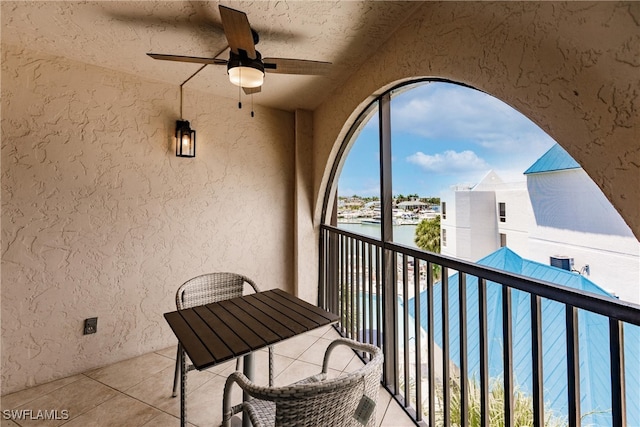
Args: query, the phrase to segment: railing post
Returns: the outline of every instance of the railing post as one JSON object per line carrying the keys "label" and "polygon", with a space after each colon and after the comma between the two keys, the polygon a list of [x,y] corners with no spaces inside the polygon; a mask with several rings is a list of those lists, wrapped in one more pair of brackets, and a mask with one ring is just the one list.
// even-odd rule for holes
{"label": "railing post", "polygon": [[448,277],[448,267],[442,267],[441,288],[441,306],[442,328],[442,359],[443,403],[444,427],[450,426],[451,389],[450,388],[450,372],[449,365],[450,361],[449,340],[449,320]]}
{"label": "railing post", "polygon": [[[358,338],[360,342],[366,343],[368,339],[367,334],[367,330],[371,328],[368,324],[368,299],[370,299],[368,292],[367,271],[370,271],[370,266],[367,262],[367,244],[363,241],[360,242],[361,250],[361,266],[360,270],[361,276],[360,293],[360,299],[359,303],[361,306],[361,320],[359,336]],[[366,357],[366,352],[361,352],[362,357]]]}
{"label": "railing post", "polygon": [[421,331],[421,309],[420,276],[420,260],[414,257],[414,293],[415,297],[414,301],[415,325],[415,355],[416,371],[415,375],[416,379],[416,420],[421,421],[423,416],[422,403],[422,354]]}
{"label": "railing post", "polygon": [[409,367],[410,363],[409,346],[409,323],[408,300],[408,256],[403,254],[402,257],[402,279],[403,293],[402,297],[403,305],[403,360],[404,370],[403,374],[404,382],[404,405],[407,409],[410,405],[411,400],[410,397],[410,380]]}
{"label": "railing post", "polygon": [[383,304],[383,296],[384,294],[382,281],[384,276],[383,269],[383,253],[384,251],[382,247],[376,247],[376,292],[377,296],[376,303],[376,343],[380,348],[384,345],[382,336],[383,330],[384,315]]}
{"label": "railing post", "polygon": [[538,295],[530,294],[531,314],[531,332],[532,354],[532,362],[533,416],[533,427],[544,427],[544,421],[543,379],[542,348],[542,338],[541,299]]}
{"label": "railing post", "polygon": [[349,308],[349,333],[348,337],[352,339],[356,339],[355,333],[355,318],[357,314],[355,303],[356,300],[355,293],[357,290],[354,285],[356,273],[354,270],[355,250],[354,252],[355,239],[349,238],[348,250],[349,256],[348,260],[349,268]]}
{"label": "railing post", "polygon": [[567,377],[568,385],[567,389],[568,395],[568,415],[569,427],[578,427],[580,424],[580,384],[579,361],[579,341],[578,314],[577,310],[574,306],[566,305],[566,335],[567,357]]}
{"label": "railing post", "polygon": [[330,302],[335,314],[339,314],[340,283],[339,280],[339,261],[340,257],[339,246],[339,240],[340,236],[329,233],[329,244],[328,248],[329,252],[327,256],[330,262],[328,275],[330,282],[328,286],[332,289],[330,293],[331,297]]}
{"label": "railing post", "polygon": [[339,259],[340,263],[339,272],[339,293],[340,315],[341,318],[340,323],[340,328],[343,335],[347,333],[348,321],[347,316],[348,314],[347,305],[349,301],[347,289],[348,279],[347,253],[346,236],[340,234],[340,240],[339,244],[340,248],[339,253]]}
{"label": "railing post", "polygon": [[626,414],[626,403],[624,351],[624,344],[623,327],[622,322],[611,318],[609,320],[610,346],[611,372],[612,402],[612,415],[613,427],[622,427],[627,425]]}
{"label": "railing post", "polygon": [[468,364],[467,326],[467,319],[466,274],[460,271],[459,276],[459,317],[460,353],[460,426],[469,426],[468,399]]}
{"label": "railing post", "polygon": [[505,397],[504,406],[504,425],[509,427],[514,425],[513,384],[512,329],[512,305],[511,290],[508,286],[502,285],[503,337],[503,351],[504,393]]}
{"label": "railing post", "polygon": [[[373,335],[374,327],[373,317],[374,309],[373,301],[374,297],[373,286],[373,273],[374,269],[377,271],[377,263],[374,268],[373,258],[373,252],[375,247],[368,243],[368,263],[369,267],[368,272],[368,294],[369,296],[368,300],[369,312],[369,343],[374,343]],[[379,313],[376,312],[376,318],[379,317]],[[377,346],[381,344],[376,341]],[[376,308],[377,310],[377,299],[376,301]]]}
{"label": "railing post", "polygon": [[429,412],[428,416],[429,426],[435,426],[436,421],[435,414],[435,369],[434,354],[435,350],[434,327],[434,300],[433,277],[433,265],[431,262],[427,262],[427,323],[428,329],[427,333],[428,349],[428,366]]}
{"label": "railing post", "polygon": [[386,385],[391,388],[394,394],[398,394],[398,388],[399,384],[397,372],[398,358],[398,336],[397,332],[398,304],[397,305],[398,293],[397,286],[395,285],[397,276],[396,271],[395,253],[383,248],[383,309],[383,350],[385,356],[383,374]]}
{"label": "railing post", "polygon": [[329,291],[326,278],[328,274],[329,264],[327,257],[328,254],[326,250],[327,243],[326,240],[330,234],[330,233],[320,227],[319,238],[319,279],[317,300],[318,302],[318,306],[327,309],[327,295]]}
{"label": "railing post", "polygon": [[478,292],[479,314],[479,332],[480,364],[480,403],[481,407],[480,420],[481,427],[489,427],[489,380],[488,357],[488,341],[487,318],[487,285],[486,280],[482,278],[478,278]]}
{"label": "railing post", "polygon": [[323,298],[318,300],[320,306],[336,314],[340,313],[338,300],[339,296],[339,285],[340,287],[338,266],[339,258],[339,240],[340,236],[326,230],[321,230],[321,255],[323,264],[320,269],[321,273],[320,281],[322,285],[322,289],[319,293]]}

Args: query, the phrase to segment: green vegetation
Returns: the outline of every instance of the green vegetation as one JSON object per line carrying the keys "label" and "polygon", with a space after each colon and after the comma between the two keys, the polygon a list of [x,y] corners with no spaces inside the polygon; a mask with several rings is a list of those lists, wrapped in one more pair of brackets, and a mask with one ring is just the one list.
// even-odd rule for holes
{"label": "green vegetation", "polygon": [[438,197],[430,197],[428,198],[420,198],[420,201],[432,205],[440,207],[440,198]]}
{"label": "green vegetation", "polygon": [[[432,219],[424,219],[416,226],[414,241],[419,248],[429,252],[440,253],[441,248],[440,221],[440,217],[439,215]],[[441,266],[433,263],[432,268],[433,276],[434,280],[439,280],[441,275]]]}
{"label": "green vegetation", "polygon": [[421,197],[416,193],[412,194],[407,195],[399,194],[394,197],[395,203],[399,203],[407,201],[417,200],[423,203],[433,206],[440,206],[440,197]]}
{"label": "green vegetation", "polygon": [[[505,393],[502,380],[497,378],[492,380],[489,393],[489,425],[493,427],[505,427],[504,416]],[[526,427],[533,426],[533,400],[531,396],[516,388],[513,393],[514,427]],[[472,379],[469,383],[468,392],[468,406],[467,410],[469,427],[481,426],[481,393],[480,388],[476,381]],[[461,395],[459,386],[453,381],[451,385],[450,426],[456,427],[461,425]],[[544,427],[564,427],[568,424],[565,418],[556,416],[549,408],[545,407],[545,414]],[[436,426],[442,426],[444,422],[444,414],[441,409],[436,415]],[[442,389],[438,388],[436,396],[438,403],[438,407],[443,408],[443,396]]]}
{"label": "green vegetation", "polygon": [[353,195],[349,197],[347,196],[338,196],[338,200],[358,200],[366,203],[367,202],[378,201],[381,199],[377,196],[374,196],[366,197],[355,195]]}
{"label": "green vegetation", "polygon": [[415,237],[414,241],[418,247],[429,252],[440,253],[441,246],[440,231],[440,216],[436,216],[435,218],[422,220],[417,226],[415,232]]}

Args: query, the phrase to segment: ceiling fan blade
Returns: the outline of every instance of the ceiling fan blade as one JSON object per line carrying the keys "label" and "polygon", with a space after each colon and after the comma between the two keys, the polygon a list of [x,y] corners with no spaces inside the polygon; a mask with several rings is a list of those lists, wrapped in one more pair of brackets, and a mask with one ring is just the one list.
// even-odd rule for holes
{"label": "ceiling fan blade", "polygon": [[232,9],[222,5],[218,5],[225,34],[232,52],[239,55],[241,50],[246,52],[247,56],[251,59],[255,59],[256,55],[254,37],[246,13]]}
{"label": "ceiling fan blade", "polygon": [[[152,14],[141,12],[134,12],[131,10],[124,12],[120,9],[116,11],[106,11],[107,16],[121,22],[133,25],[148,27],[157,27],[164,30],[186,31],[196,33],[200,33],[200,37],[203,42],[211,42],[211,38],[215,38],[222,37],[223,31],[221,25],[217,22],[217,18],[211,16],[207,9],[198,3],[190,3],[195,12],[184,16],[178,16],[174,13],[166,13],[154,12]],[[118,8],[123,6],[116,5]]]}
{"label": "ceiling fan blade", "polygon": [[279,58],[264,58],[263,60],[266,73],[267,72],[273,73],[290,74],[323,75],[328,74],[331,69],[332,64],[328,62],[306,60]]}
{"label": "ceiling fan blade", "polygon": [[249,95],[261,92],[261,86],[253,88],[247,88],[243,87],[243,90],[245,94]]}
{"label": "ceiling fan blade", "polygon": [[228,61],[221,59],[196,57],[175,55],[151,53],[147,53],[147,55],[154,59],[159,60],[167,60],[172,61],[194,63],[207,64],[226,65]]}

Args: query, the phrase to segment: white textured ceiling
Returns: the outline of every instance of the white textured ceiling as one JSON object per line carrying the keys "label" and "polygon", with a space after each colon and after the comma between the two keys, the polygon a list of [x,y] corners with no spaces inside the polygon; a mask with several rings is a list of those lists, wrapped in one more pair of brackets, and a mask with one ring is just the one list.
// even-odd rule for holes
{"label": "white textured ceiling", "polygon": [[[366,62],[380,44],[389,38],[411,13],[420,6],[420,2],[362,1],[137,1],[96,1],[80,2],[58,1],[2,1],[2,42],[73,59],[79,61],[173,84],[178,86],[196,71],[201,65],[154,60],[148,57],[146,52],[206,57],[213,57],[227,47],[217,6],[221,4],[246,12],[252,27],[261,35],[257,48],[263,56],[328,61],[334,64],[328,76],[310,76],[267,74],[261,93],[254,96],[254,103],[286,110],[314,109],[346,78]],[[224,66],[209,65],[184,86],[225,97],[234,98],[238,96],[237,88],[229,83]],[[219,57],[227,60],[228,54],[225,50]]]}

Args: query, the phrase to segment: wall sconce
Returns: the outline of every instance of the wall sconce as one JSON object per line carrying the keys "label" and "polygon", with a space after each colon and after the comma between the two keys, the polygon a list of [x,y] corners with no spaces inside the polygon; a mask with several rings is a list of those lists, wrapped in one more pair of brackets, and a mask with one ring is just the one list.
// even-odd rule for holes
{"label": "wall sconce", "polygon": [[176,157],[195,157],[196,139],[196,132],[190,128],[190,122],[183,119],[182,111],[183,109],[183,86],[186,81],[180,85],[180,115],[181,119],[176,121],[176,130],[175,134],[176,140]]}
{"label": "wall sconce", "polygon": [[184,120],[178,120],[176,123],[176,156],[181,157],[195,157],[196,137],[196,132],[190,128],[189,122]]}

